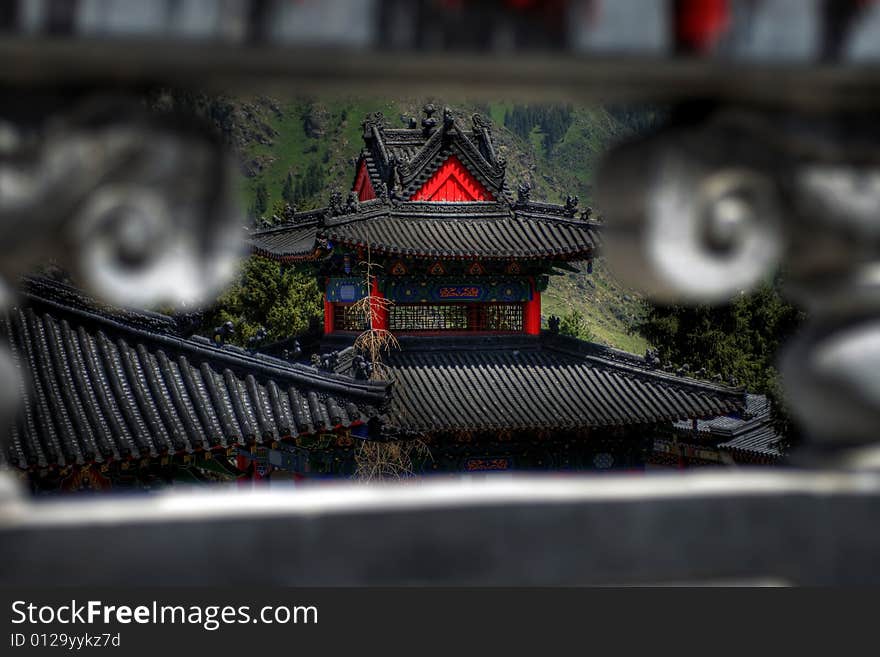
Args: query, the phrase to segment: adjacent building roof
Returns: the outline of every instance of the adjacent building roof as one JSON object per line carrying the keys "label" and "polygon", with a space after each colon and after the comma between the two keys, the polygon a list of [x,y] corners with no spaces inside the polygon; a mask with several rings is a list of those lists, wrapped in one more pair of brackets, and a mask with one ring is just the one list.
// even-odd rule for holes
{"label": "adjacent building roof", "polygon": [[[740,411],[697,421],[696,430],[699,437],[714,444],[720,449],[730,452],[735,456],[743,456],[765,460],[775,460],[783,456],[780,444],[780,437],[773,426],[770,402],[765,395],[747,394],[745,407]],[[677,432],[693,435],[694,428],[692,422],[676,422],[674,427]]]}
{"label": "adjacent building roof", "polygon": [[[389,408],[389,429],[396,427],[404,433],[470,430],[517,430],[570,429],[647,424],[691,418],[711,417],[743,409],[744,391],[679,376],[649,367],[644,359],[624,352],[546,332],[539,336],[481,336],[477,338],[400,337],[401,348],[393,350],[384,358],[395,390]],[[339,366],[344,371],[349,366],[343,357]]]}
{"label": "adjacent building roof", "polygon": [[270,229],[259,231],[254,234],[251,240],[252,249],[256,254],[285,262],[289,262],[313,259],[317,256],[319,219],[315,213],[303,213],[294,220]]}
{"label": "adjacent building roof", "polygon": [[201,336],[186,337],[177,321],[157,314],[106,309],[68,286],[37,279],[25,284],[22,301],[6,314],[1,328],[25,381],[23,411],[12,432],[8,461],[21,467],[78,464],[124,458],[136,458],[280,439],[378,421],[389,390],[386,383],[363,381],[227,346],[220,346]]}
{"label": "adjacent building roof", "polygon": [[[326,208],[302,213],[292,212],[278,219],[282,224],[252,233],[251,246],[256,253],[283,261],[317,258],[337,244],[369,248],[377,253],[415,257],[510,259],[521,258],[588,259],[599,244],[600,223],[588,220],[589,212],[578,212],[576,199],[572,198],[564,205],[534,202],[525,186],[514,200],[505,181],[505,161],[496,155],[488,122],[475,116],[472,129],[467,130],[449,113],[441,120],[428,116],[421,128],[389,129],[380,116],[373,115],[364,122],[365,148],[360,157],[356,171],[366,170],[376,197],[361,201],[353,191],[345,201],[338,194]],[[449,161],[461,166],[488,195],[486,199],[463,202],[413,200],[425,184]]]}

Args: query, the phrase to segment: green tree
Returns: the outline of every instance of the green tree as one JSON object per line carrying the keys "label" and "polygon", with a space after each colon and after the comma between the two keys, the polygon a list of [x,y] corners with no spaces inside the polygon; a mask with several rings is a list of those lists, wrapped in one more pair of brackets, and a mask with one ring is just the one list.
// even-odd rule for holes
{"label": "green tree", "polygon": [[310,322],[322,316],[322,297],[313,274],[281,266],[276,262],[257,256],[252,256],[243,262],[239,277],[217,300],[214,306],[206,314],[204,330],[209,336],[214,327],[230,320],[235,325],[236,330],[230,341],[241,346],[263,326],[267,331],[269,340],[273,341],[303,333],[309,326]]}
{"label": "green tree", "polygon": [[765,283],[749,294],[742,294],[723,306],[650,306],[635,328],[657,348],[662,363],[670,362],[677,365],[689,364],[691,373],[704,368],[709,374],[719,374],[728,379],[732,377],[751,392],[766,394],[771,399],[778,429],[794,439],[795,430],[785,410],[780,391],[776,362],[778,350],[803,322],[803,313],[783,299],[780,293],[781,279],[777,277],[773,282]]}
{"label": "green tree", "polygon": [[253,209],[254,218],[261,218],[265,215],[268,208],[268,192],[265,183],[260,182],[256,187],[255,191]]}
{"label": "green tree", "polygon": [[294,185],[292,173],[288,172],[281,193],[282,198],[289,203],[294,204],[297,202],[295,195]]}
{"label": "green tree", "polygon": [[573,309],[561,318],[559,330],[561,334],[587,341],[593,340],[593,335],[587,323],[585,315],[577,309]]}

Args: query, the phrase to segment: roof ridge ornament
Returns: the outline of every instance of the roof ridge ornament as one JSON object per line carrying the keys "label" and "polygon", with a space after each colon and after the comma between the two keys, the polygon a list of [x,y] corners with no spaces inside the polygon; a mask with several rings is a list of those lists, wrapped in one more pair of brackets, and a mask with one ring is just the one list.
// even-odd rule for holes
{"label": "roof ridge ornament", "polygon": [[486,130],[487,132],[491,132],[492,126],[491,120],[487,119],[477,112],[472,115],[472,123],[475,130]]}
{"label": "roof ridge ornament", "polygon": [[433,116],[437,111],[436,106],[432,103],[428,103],[422,107],[425,115],[421,122],[423,131],[426,136],[431,134],[436,130],[438,123],[438,119]]}
{"label": "roof ridge ornament", "polygon": [[343,200],[342,194],[338,189],[336,189],[331,193],[327,209],[330,216],[338,216],[345,213],[346,209]]}
{"label": "roof ridge ornament", "polygon": [[517,190],[517,198],[516,205],[521,206],[527,205],[531,199],[531,193],[532,187],[530,182],[526,181],[518,185]]}
{"label": "roof ridge ornament", "polygon": [[274,214],[272,217],[272,221],[273,225],[296,223],[297,206],[287,202],[284,205],[280,214]]}
{"label": "roof ridge ornament", "polygon": [[191,312],[178,312],[171,316],[177,330],[178,335],[185,338],[190,338],[201,328],[204,318],[202,311],[193,311]]}
{"label": "roof ridge ornament", "polygon": [[493,142],[492,131],[492,124],[491,120],[484,117],[476,111],[471,118],[474,133],[480,138],[485,149],[485,154],[489,162],[503,169],[507,162],[496,153]]}
{"label": "roof ridge ornament", "polygon": [[578,196],[574,195],[567,195],[566,197],[564,209],[566,215],[574,218],[579,201]]}
{"label": "roof ridge ornament", "polygon": [[372,128],[376,128],[380,130],[384,129],[387,124],[384,114],[380,111],[378,111],[367,114],[361,124],[365,136],[368,137],[372,136]]}
{"label": "roof ridge ornament", "polygon": [[359,206],[360,204],[358,194],[352,190],[348,194],[346,201],[346,213],[355,213],[359,211]]}
{"label": "roof ridge ornament", "polygon": [[213,331],[212,340],[215,344],[219,344],[220,346],[224,346],[230,337],[235,334],[235,327],[232,321],[227,321],[219,326],[215,327]]}
{"label": "roof ridge ornament", "polygon": [[259,326],[256,332],[247,341],[247,350],[250,352],[255,352],[263,345],[267,342],[269,336],[266,328],[262,326]]}
{"label": "roof ridge ornament", "polygon": [[455,127],[455,116],[452,110],[449,106],[445,106],[443,110],[443,120],[444,130],[448,131]]}
{"label": "roof ridge ornament", "polygon": [[380,181],[376,187],[376,195],[379,200],[384,204],[388,204],[390,199],[387,185],[384,181]]}

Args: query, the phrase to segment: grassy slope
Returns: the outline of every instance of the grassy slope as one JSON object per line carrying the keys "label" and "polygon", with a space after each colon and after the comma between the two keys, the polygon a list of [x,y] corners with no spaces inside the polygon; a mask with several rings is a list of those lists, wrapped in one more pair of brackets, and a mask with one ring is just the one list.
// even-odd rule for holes
{"label": "grassy slope", "polygon": [[[280,103],[259,98],[239,101],[248,108],[243,119],[266,125],[267,140],[239,139],[242,158],[251,175],[241,181],[246,197],[251,200],[257,183],[265,182],[269,196],[269,207],[281,202],[281,190],[288,172],[299,175],[314,161],[322,166],[326,176],[325,191],[304,203],[304,208],[323,204],[333,189],[347,190],[354,174],[352,163],[362,147],[360,122],[368,112],[382,111],[391,125],[400,125],[400,115],[419,116],[424,100],[336,99]],[[573,108],[573,122],[563,138],[545,154],[539,127],[535,127],[525,141],[504,127],[504,115],[514,105],[500,102],[478,108],[492,118],[498,149],[508,160],[508,180],[512,188],[524,180],[532,182],[533,198],[559,202],[567,193],[578,194],[583,208],[589,203],[593,175],[599,156],[608,145],[631,130],[628,126],[601,107]],[[611,279],[601,259],[595,263],[594,274],[578,273],[555,277],[544,297],[544,315],[562,315],[575,308],[584,313],[594,340],[633,352],[644,352],[646,341],[627,330],[639,309],[639,298]],[[456,102],[453,106],[464,119],[478,107],[468,102]],[[306,117],[317,117],[318,130],[308,133]]]}

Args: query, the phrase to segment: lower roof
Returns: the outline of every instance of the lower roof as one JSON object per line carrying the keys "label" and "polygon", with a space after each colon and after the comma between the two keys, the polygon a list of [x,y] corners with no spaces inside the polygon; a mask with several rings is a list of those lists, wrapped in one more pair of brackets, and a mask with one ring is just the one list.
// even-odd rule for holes
{"label": "lower roof", "polygon": [[[740,410],[745,402],[742,390],[678,376],[648,367],[642,358],[604,347],[545,332],[540,336],[400,337],[400,349],[393,350],[383,358],[393,387],[388,426],[409,434],[449,431],[577,429],[652,424],[690,418],[710,417]],[[341,358],[340,368],[347,368],[346,358]]]}
{"label": "lower roof", "polygon": [[182,336],[171,319],[161,315],[106,309],[66,286],[39,279],[26,285],[22,302],[8,311],[0,324],[0,330],[25,381],[22,414],[13,429],[8,461],[21,467],[43,467],[136,458],[274,440],[364,424],[378,416],[387,396],[387,384],[362,381],[232,347],[217,345],[205,338]]}
{"label": "lower roof", "polygon": [[[718,448],[732,452],[737,452],[763,458],[776,459],[781,457],[780,436],[773,425],[770,402],[765,395],[748,394],[742,411],[696,421],[696,430],[699,437],[716,444]],[[675,424],[675,431],[686,436],[693,434],[694,428],[690,422],[679,422]]]}

